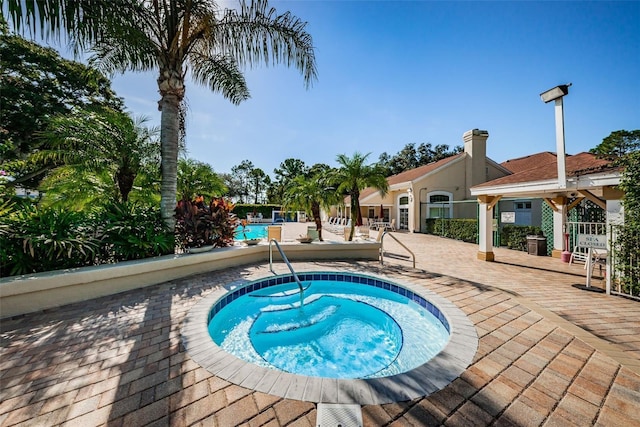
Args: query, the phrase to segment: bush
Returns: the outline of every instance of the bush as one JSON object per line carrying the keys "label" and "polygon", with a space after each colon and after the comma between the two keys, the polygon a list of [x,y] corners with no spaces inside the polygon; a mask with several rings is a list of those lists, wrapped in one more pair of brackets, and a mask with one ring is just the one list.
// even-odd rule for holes
{"label": "bush", "polygon": [[438,218],[436,219],[426,219],[427,228],[427,233],[440,236],[465,241],[463,242],[477,243],[478,229],[477,219],[444,219]]}
{"label": "bush", "polygon": [[509,249],[513,249],[527,252],[527,235],[543,235],[541,227],[534,226],[504,225],[501,230],[501,241],[502,245],[506,245]]}
{"label": "bush", "polygon": [[166,230],[160,216],[159,209],[142,207],[134,204],[114,204],[92,212],[78,212],[52,208],[42,209],[30,204],[9,205],[5,203],[0,206],[0,263],[0,276],[10,276],[109,263],[150,257],[174,252],[174,236]]}
{"label": "bush", "polygon": [[4,276],[15,275],[92,265],[100,243],[95,227],[87,214],[80,212],[67,211],[57,208],[41,210],[32,205],[25,205],[21,208],[2,218],[2,227],[5,231],[0,236],[0,261],[3,267],[0,275]]}
{"label": "bush", "polygon": [[176,222],[176,245],[181,248],[210,246],[219,247],[228,246],[233,243],[235,229],[238,223],[236,214],[231,213],[234,205],[222,198],[213,198],[209,204],[205,205],[202,195],[194,200],[182,200],[178,202],[175,212]]}
{"label": "bush", "polygon": [[163,221],[159,209],[152,207],[143,207],[136,203],[115,203],[107,206],[96,215],[96,222],[99,226],[101,243],[99,257],[96,263],[107,263],[145,258],[174,253],[174,235],[168,230]]}

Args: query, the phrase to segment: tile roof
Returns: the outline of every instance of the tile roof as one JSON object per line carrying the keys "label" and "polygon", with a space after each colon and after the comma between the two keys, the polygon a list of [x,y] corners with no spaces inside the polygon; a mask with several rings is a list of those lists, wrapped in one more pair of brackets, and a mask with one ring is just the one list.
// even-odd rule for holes
{"label": "tile roof", "polygon": [[[514,174],[505,176],[485,183],[474,186],[475,188],[531,182],[551,180],[557,178],[557,160],[555,154],[551,153],[539,153],[534,155],[514,160],[515,170],[519,167],[524,167],[528,164],[534,165],[527,169],[521,169]],[[610,161],[597,158],[594,154],[584,152],[574,155],[566,155],[566,175],[569,177],[589,174],[607,171],[615,170]],[[509,160],[502,165],[511,170],[512,166]],[[550,157],[548,154],[553,155],[553,160],[549,161]]]}
{"label": "tile roof", "polygon": [[[413,181],[447,164],[465,155],[465,153],[458,153],[458,154],[416,168],[393,175],[387,178],[389,186],[400,183]],[[361,200],[379,191],[371,187],[363,189],[360,193],[360,200]],[[348,195],[345,199],[345,203],[350,202],[350,198]]]}
{"label": "tile roof", "polygon": [[514,173],[516,173],[539,166],[539,165],[556,161],[556,154],[548,151],[534,154],[514,159],[511,159],[501,163],[501,165],[509,170]]}

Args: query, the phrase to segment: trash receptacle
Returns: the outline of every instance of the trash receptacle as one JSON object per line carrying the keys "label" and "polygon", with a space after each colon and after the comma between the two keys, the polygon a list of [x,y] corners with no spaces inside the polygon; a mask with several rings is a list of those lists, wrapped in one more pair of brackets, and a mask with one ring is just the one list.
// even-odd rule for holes
{"label": "trash receptacle", "polygon": [[547,254],[546,241],[546,237],[542,236],[527,236],[527,246],[529,255],[542,256],[546,256]]}
{"label": "trash receptacle", "polygon": [[307,235],[313,239],[315,241],[319,239],[319,234],[316,226],[308,226],[307,229]]}

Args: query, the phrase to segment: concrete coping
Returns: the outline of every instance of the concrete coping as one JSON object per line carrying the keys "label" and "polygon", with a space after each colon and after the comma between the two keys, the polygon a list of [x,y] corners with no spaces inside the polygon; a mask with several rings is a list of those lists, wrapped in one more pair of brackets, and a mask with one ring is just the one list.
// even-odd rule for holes
{"label": "concrete coping", "polygon": [[[242,360],[220,348],[210,337],[208,327],[211,312],[216,303],[250,282],[236,281],[216,290],[203,299],[190,310],[185,319],[181,333],[183,345],[192,359],[210,373],[237,385],[276,396],[318,403],[367,404],[382,404],[410,400],[429,395],[443,388],[461,375],[472,362],[478,347],[478,337],[475,327],[464,313],[451,302],[435,293],[409,283],[400,283],[378,275],[366,274],[369,277],[399,286],[423,298],[438,308],[448,323],[451,335],[448,343],[438,354],[425,363],[409,371],[388,377],[357,379],[343,379],[308,377],[258,366]],[[347,271],[337,269],[330,273],[351,274]],[[315,272],[297,272],[302,274]]]}

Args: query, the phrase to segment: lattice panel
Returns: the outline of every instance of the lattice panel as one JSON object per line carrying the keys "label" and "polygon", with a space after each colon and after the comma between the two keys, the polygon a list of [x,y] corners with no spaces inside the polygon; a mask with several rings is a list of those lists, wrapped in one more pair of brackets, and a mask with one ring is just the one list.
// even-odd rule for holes
{"label": "lattice panel", "polygon": [[547,255],[551,255],[554,245],[553,219],[553,211],[547,203],[542,203],[542,216],[541,227],[543,231],[544,235],[547,239]]}

